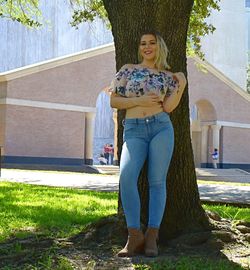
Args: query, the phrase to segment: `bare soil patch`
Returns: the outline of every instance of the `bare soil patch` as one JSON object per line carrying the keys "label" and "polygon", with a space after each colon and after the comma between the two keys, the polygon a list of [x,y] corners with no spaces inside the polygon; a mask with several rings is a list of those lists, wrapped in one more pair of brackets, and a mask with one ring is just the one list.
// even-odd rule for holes
{"label": "bare soil patch", "polygon": [[173,261],[175,261],[184,256],[188,256],[196,258],[210,258],[214,260],[222,260],[229,261],[232,265],[237,264],[241,265],[242,269],[250,269],[250,224],[246,222],[231,222],[230,220],[222,219],[216,214],[211,212],[207,212],[211,226],[211,231],[185,234],[181,235],[177,238],[171,240],[164,246],[160,244],[160,255],[156,258],[147,258],[144,256],[138,256],[131,258],[120,258],[115,255],[126,241],[126,230],[124,230],[124,224],[120,224],[116,217],[109,217],[89,226],[85,231],[71,238],[48,238],[41,236],[34,236],[24,239],[12,239],[7,242],[0,244],[0,269],[34,269],[30,266],[36,266],[36,269],[45,269],[46,256],[50,259],[51,269],[56,269],[59,260],[63,257],[68,260],[73,269],[124,269],[122,270],[134,269],[133,264],[142,263],[146,264],[153,261],[159,262],[167,259]]}

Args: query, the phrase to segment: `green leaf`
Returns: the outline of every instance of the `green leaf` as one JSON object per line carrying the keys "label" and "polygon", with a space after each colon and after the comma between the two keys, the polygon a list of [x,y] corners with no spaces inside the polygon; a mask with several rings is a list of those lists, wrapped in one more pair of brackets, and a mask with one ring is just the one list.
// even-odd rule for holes
{"label": "green leaf", "polygon": [[19,22],[24,25],[31,28],[36,28],[42,26],[42,16],[41,12],[39,8],[39,0],[26,0],[28,1],[20,0],[0,0],[0,17],[10,19]]}

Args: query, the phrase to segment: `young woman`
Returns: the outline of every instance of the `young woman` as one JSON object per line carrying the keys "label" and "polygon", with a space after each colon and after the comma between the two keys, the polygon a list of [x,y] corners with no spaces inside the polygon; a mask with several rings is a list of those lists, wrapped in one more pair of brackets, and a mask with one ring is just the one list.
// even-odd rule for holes
{"label": "young woman", "polygon": [[[131,256],[144,251],[146,256],[158,256],[157,244],[159,227],[161,223],[165,207],[166,199],[166,178],[168,169],[172,155],[174,144],[174,134],[172,124],[169,115],[178,105],[184,90],[186,84],[186,80],[184,74],[180,72],[174,74],[167,70],[170,68],[167,62],[168,50],[163,38],[157,33],[150,33],[142,34],[140,41],[138,52],[139,64],[127,64],[123,66],[117,74],[113,82],[111,98],[111,107],[126,110],[126,115],[124,125],[124,143],[122,149],[120,164],[120,188],[122,205],[124,210],[128,231],[128,240],[126,245],[118,254],[118,256]],[[142,167],[146,159],[148,159],[149,200],[149,215],[148,226],[145,236],[140,228],[140,200],[137,185],[138,177]]]}

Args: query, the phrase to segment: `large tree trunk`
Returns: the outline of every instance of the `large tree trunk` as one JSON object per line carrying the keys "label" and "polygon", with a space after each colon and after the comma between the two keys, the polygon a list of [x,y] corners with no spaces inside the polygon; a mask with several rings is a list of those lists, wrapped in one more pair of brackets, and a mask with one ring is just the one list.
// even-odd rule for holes
{"label": "large tree trunk", "polygon": [[[186,40],[190,14],[194,0],[153,0],[149,1],[141,0],[104,0],[104,5],[108,13],[109,20],[111,22],[115,45],[117,70],[125,63],[137,63],[137,52],[140,33],[150,29],[159,31],[165,40],[170,51],[170,57],[169,62],[173,72],[181,71],[187,74],[186,69]],[[201,207],[194,166],[190,134],[189,109],[188,91],[185,91],[180,104],[176,110],[170,115],[174,126],[175,134],[175,148],[167,179],[167,203],[164,216],[161,227],[161,240],[166,240],[184,232],[202,231],[208,228],[208,221],[204,211]],[[139,184],[142,209],[142,221],[145,226],[147,222],[148,202],[147,166],[146,163],[140,175]],[[122,139],[123,127],[121,123],[124,116],[124,111],[118,111],[118,156],[120,157],[123,142]]]}

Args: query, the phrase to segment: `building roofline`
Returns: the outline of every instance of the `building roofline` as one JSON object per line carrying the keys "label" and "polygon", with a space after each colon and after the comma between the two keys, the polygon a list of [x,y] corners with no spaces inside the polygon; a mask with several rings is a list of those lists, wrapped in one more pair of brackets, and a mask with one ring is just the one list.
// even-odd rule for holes
{"label": "building roofline", "polygon": [[189,58],[193,58],[195,62],[202,65],[205,69],[211,73],[223,82],[240,95],[245,99],[250,102],[250,94],[249,94],[242,88],[220,71],[208,62],[209,61],[204,60],[204,61],[200,59],[200,58],[196,56],[193,56]]}
{"label": "building roofline", "polygon": [[107,53],[112,52],[115,50],[114,45],[114,43],[110,43],[104,45],[85,50],[72,54],[55,58],[30,65],[4,72],[0,73],[0,82],[8,81],[25,76],[53,68],[85,59],[97,56],[103,54]]}
{"label": "building roofline", "polygon": [[[77,53],[72,54],[44,61],[23,67],[4,72],[0,73],[0,82],[10,81],[11,80],[32,74],[67,64],[75,62],[81,60],[97,56],[106,53],[112,52],[115,50],[114,43],[110,43],[104,45],[89,49],[81,51]],[[226,84],[245,99],[250,102],[250,95],[243,89],[208,62],[206,60],[202,60],[196,56],[192,56],[194,61],[202,65],[207,70]]]}

